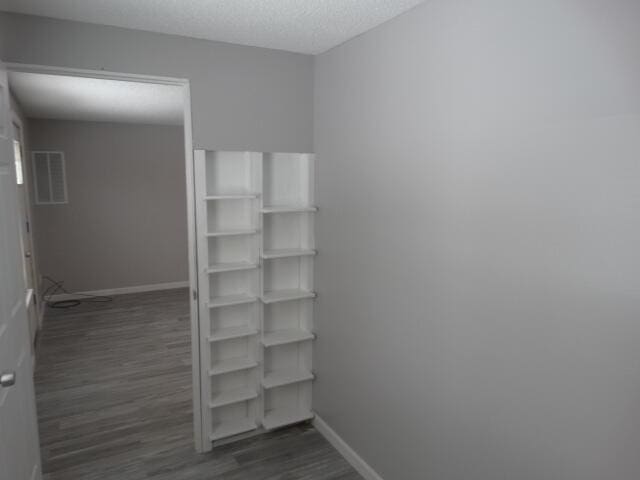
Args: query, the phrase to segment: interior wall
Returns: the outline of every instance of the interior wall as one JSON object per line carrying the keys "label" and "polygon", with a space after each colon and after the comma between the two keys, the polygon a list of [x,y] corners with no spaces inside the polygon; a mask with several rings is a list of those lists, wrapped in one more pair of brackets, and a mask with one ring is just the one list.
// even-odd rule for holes
{"label": "interior wall", "polygon": [[191,81],[193,131],[195,148],[233,150],[308,152],[312,150],[313,120],[313,56],[306,55],[120,28],[0,12],[0,59],[10,62],[187,78]]}
{"label": "interior wall", "polygon": [[0,12],[0,61],[3,61],[5,54],[5,47],[6,43],[5,38],[7,29],[6,25],[7,19],[5,15]]}
{"label": "interior wall", "polygon": [[314,409],[387,480],[542,480],[640,479],[640,331],[639,272],[640,216],[640,2],[628,0],[434,0],[317,58],[315,77],[315,149],[318,157],[317,276],[315,371]]}
{"label": "interior wall", "polygon": [[39,120],[30,119],[29,124],[31,150],[61,150],[65,156],[68,194],[68,205],[34,205],[35,238],[41,274],[65,281],[65,287],[72,291],[86,291],[188,281],[186,196],[183,128],[179,126],[140,125],[116,123]]}

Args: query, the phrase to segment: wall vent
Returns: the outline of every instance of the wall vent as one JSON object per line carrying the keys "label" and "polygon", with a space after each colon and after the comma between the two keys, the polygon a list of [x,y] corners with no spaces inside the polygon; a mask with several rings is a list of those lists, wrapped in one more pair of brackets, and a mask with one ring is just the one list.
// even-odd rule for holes
{"label": "wall vent", "polygon": [[34,151],[32,154],[34,178],[35,182],[35,196],[36,204],[68,204],[64,153],[59,151]]}

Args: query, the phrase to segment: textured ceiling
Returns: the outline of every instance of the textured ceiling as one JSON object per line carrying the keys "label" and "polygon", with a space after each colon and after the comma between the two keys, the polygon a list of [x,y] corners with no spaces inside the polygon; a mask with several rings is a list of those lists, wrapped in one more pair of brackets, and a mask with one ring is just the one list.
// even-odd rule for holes
{"label": "textured ceiling", "polygon": [[0,0],[0,9],[22,13],[187,36],[191,37],[312,54],[321,53],[394,17],[421,3],[424,0]]}
{"label": "textured ceiling", "polygon": [[101,121],[152,124],[182,125],[183,109],[182,87],[110,80],[27,73],[9,72],[10,88],[23,108],[26,116],[32,118],[91,121]]}

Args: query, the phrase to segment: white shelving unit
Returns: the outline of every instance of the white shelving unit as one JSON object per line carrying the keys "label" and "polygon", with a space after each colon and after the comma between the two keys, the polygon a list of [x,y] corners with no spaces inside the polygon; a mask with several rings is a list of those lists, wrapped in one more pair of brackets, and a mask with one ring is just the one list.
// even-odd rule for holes
{"label": "white shelving unit", "polygon": [[314,159],[312,154],[299,154],[205,151],[196,149],[194,160],[196,208],[201,364],[207,367],[202,373],[202,404],[208,407],[203,414],[203,427],[210,440],[215,441],[262,428],[268,430],[311,419],[313,415],[311,401],[313,374],[312,368],[313,322],[313,266],[316,253],[314,238]]}

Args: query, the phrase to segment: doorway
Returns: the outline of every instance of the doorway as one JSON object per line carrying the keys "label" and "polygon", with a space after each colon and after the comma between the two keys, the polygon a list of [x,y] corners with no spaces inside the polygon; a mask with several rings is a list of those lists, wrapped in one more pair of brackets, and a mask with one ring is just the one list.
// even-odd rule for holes
{"label": "doorway", "polygon": [[[177,87],[182,91],[184,174],[183,182],[186,186],[186,210],[183,214],[185,219],[188,253],[184,261],[189,263],[188,322],[190,326],[190,340],[192,380],[193,430],[193,438],[196,451],[203,451],[203,442],[201,424],[199,335],[195,297],[191,292],[197,291],[193,247],[193,220],[194,212],[192,187],[193,183],[192,156],[193,155],[190,106],[190,87],[187,79],[135,75],[98,71],[63,69],[30,65],[8,64],[9,73],[26,73],[45,76],[70,77],[93,80],[105,80],[152,85]],[[30,214],[29,208],[38,194],[33,175],[39,161],[34,157],[29,155],[28,149],[33,150],[28,137],[29,146],[25,147],[24,136],[24,127],[18,120],[14,125],[16,167],[20,164],[22,172],[22,179],[22,190],[20,194],[21,208],[23,215],[23,251],[25,255],[24,269],[26,282],[33,290],[42,289],[42,279],[34,260],[32,232],[39,227]],[[52,168],[50,151],[47,158],[47,165]],[[38,298],[42,298],[44,292],[40,291]],[[122,292],[115,291],[110,293],[116,295]],[[57,299],[64,299],[64,293]],[[35,321],[34,332],[38,329]]]}

